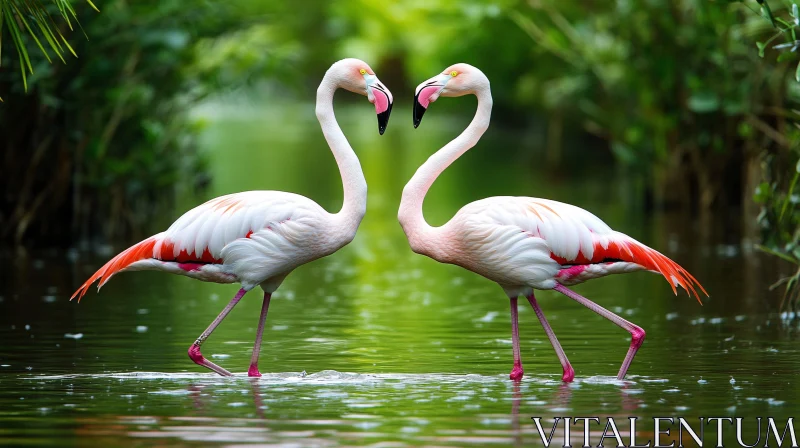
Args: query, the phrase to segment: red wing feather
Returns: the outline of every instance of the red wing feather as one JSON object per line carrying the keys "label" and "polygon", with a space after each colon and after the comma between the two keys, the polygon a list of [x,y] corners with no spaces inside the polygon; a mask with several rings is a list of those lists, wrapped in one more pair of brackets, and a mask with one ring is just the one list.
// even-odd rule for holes
{"label": "red wing feather", "polygon": [[[211,263],[216,264],[221,264],[222,260],[213,256],[207,247],[199,256],[193,252],[189,253],[186,249],[181,250],[177,255],[174,255],[174,243],[168,240],[164,240],[160,248],[160,254],[156,258],[163,261],[175,261],[180,263],[193,262]],[[250,232],[247,237],[249,237]]]}

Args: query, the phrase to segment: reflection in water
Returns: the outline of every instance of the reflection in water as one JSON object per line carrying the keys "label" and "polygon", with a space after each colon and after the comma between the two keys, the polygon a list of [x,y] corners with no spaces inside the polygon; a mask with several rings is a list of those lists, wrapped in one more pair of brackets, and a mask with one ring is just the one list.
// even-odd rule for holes
{"label": "reflection in water", "polygon": [[265,419],[264,406],[258,379],[251,379],[250,382],[252,393],[253,400],[257,416],[262,419]]}
{"label": "reflection in water", "polygon": [[520,431],[520,421],[519,410],[522,397],[520,390],[520,381],[513,381],[512,387],[513,389],[512,403],[511,416],[512,432],[514,436],[514,446],[522,446],[522,435]]}
{"label": "reflection in water", "polygon": [[[569,405],[570,399],[572,395],[572,389],[569,384],[560,384],[554,392],[554,397],[552,401],[555,408],[562,409],[564,410],[569,409]],[[555,411],[555,409],[551,410]]]}
{"label": "reflection in water", "polygon": [[[0,257],[9,268],[0,272],[0,426],[12,444],[72,445],[79,434],[93,439],[81,443],[114,446],[178,442],[184,445],[232,444],[355,445],[391,444],[537,446],[541,441],[530,417],[579,416],[654,416],[673,415],[790,416],[800,400],[800,390],[786,387],[800,368],[796,322],[781,320],[770,308],[773,298],[763,293],[773,278],[769,262],[718,241],[699,242],[685,219],[643,216],[630,202],[627,191],[608,189],[609,173],[590,155],[581,155],[591,169],[575,165],[572,173],[549,173],[532,163],[538,149],[519,144],[520,139],[496,129],[438,180],[425,204],[425,215],[438,226],[464,204],[486,196],[509,194],[545,197],[576,204],[604,218],[610,225],[663,251],[696,275],[713,296],[701,306],[684,296],[674,297],[659,277],[645,273],[605,278],[577,289],[649,332],[625,383],[612,379],[629,343],[628,334],[581,307],[550,292],[537,294],[577,374],[574,385],[561,384],[558,363],[531,309],[519,308],[522,355],[528,376],[518,385],[508,381],[506,361],[512,356],[505,294],[495,285],[453,266],[439,264],[412,254],[395,218],[401,190],[416,167],[464,126],[441,115],[430,118],[439,122],[413,134],[390,129],[380,141],[359,108],[336,113],[364,167],[370,192],[367,215],[355,240],[340,252],[295,271],[273,298],[261,356],[265,376],[252,382],[241,369],[231,380],[200,372],[186,357],[186,348],[218,312],[230,288],[151,272],[125,273],[106,285],[101,296],[90,293],[79,305],[66,301],[72,290],[114,252],[30,252],[27,259]],[[328,156],[323,136],[307,132],[314,119],[307,106],[248,111],[218,106],[204,145],[213,158],[214,186],[209,196],[251,189],[273,188],[305,194],[332,211],[341,205],[341,183],[333,163],[307,163]],[[233,366],[248,366],[261,303],[244,298],[209,341],[206,356]],[[167,222],[199,201],[187,197]]]}
{"label": "reflection in water", "polygon": [[194,384],[190,384],[187,389],[189,394],[192,398],[192,403],[196,411],[201,414],[204,409],[204,405],[202,399],[201,394],[204,388],[205,387]]}
{"label": "reflection in water", "polygon": [[630,384],[626,383],[620,390],[621,394],[622,410],[635,415],[635,411],[639,408],[642,401],[639,399],[637,394],[639,391],[638,389],[634,389]]}

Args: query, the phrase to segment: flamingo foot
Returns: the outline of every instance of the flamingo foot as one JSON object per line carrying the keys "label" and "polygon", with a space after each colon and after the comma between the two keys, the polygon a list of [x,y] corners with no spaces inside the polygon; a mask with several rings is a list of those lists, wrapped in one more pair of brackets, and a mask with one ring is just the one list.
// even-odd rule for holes
{"label": "flamingo foot", "polygon": [[234,376],[229,371],[223,368],[204,358],[200,350],[200,345],[194,342],[188,351],[188,355],[190,359],[194,362],[199,365],[207,368],[217,373],[222,376]]}
{"label": "flamingo foot", "polygon": [[520,381],[523,377],[524,372],[522,367],[521,364],[515,363],[515,364],[509,376],[511,380],[516,382]]}
{"label": "flamingo foot", "polygon": [[251,377],[261,377],[262,375],[259,371],[257,365],[251,365],[249,368],[248,372],[248,376]]}
{"label": "flamingo foot", "polygon": [[568,364],[564,369],[562,377],[562,381],[566,383],[570,383],[574,381],[575,374],[574,370],[571,365]]}

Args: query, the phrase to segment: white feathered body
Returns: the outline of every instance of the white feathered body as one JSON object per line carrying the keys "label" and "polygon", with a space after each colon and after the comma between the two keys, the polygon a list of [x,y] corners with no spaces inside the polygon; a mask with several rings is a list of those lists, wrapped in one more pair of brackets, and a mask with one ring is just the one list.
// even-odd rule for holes
{"label": "white feathered body", "polygon": [[572,285],[607,275],[642,270],[651,270],[663,274],[673,286],[691,287],[695,280],[685,271],[663,255],[622,233],[615,231],[590,212],[575,206],[547,199],[502,196],[478,200],[465,206],[447,223],[436,230],[437,237],[418,248],[420,252],[440,261],[458,265],[498,283],[512,296],[530,294],[531,289],[553,289],[557,284]]}
{"label": "white feathered body", "polygon": [[116,272],[142,270],[159,270],[217,283],[240,283],[247,290],[259,285],[267,292],[273,292],[291,271],[301,265],[333,253],[354,239],[360,218],[346,223],[346,217],[329,213],[312,200],[297,194],[275,191],[250,191],[218,197],[188,211],[163,232],[155,235],[122,252],[103,267],[79,290],[81,296],[93,281],[100,279],[99,287],[106,283]]}

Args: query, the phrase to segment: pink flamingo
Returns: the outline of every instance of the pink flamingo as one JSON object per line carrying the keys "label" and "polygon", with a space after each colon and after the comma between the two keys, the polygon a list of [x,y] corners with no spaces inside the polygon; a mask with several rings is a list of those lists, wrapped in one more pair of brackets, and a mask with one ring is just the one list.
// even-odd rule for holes
{"label": "pink flamingo", "polygon": [[448,222],[440,227],[432,227],[425,222],[422,210],[424,197],[436,178],[453,162],[475,145],[489,126],[492,104],[489,80],[480,70],[467,64],[457,64],[417,86],[413,111],[414,127],[418,126],[429,104],[441,96],[452,97],[474,94],[478,100],[477,112],[468,127],[458,136],[434,154],[419,168],[403,190],[398,218],[413,251],[443,263],[455,264],[497,282],[510,298],[514,365],[510,375],[511,380],[519,381],[523,375],[519,345],[517,299],[520,294],[527,297],[557,354],[563,369],[562,381],[567,382],[574,380],[574,371],[534,296],[534,289],[553,289],[580,303],[632,334],[632,343],[616,378],[623,379],[635,355],[645,339],[644,330],[567,288],[567,286],[611,274],[648,270],[661,274],[669,281],[675,293],[678,285],[699,299],[695,286],[706,292],[691,274],[667,257],[624,234],[614,231],[596,216],[578,207],[550,200],[524,197],[494,197],[476,201],[465,206]]}
{"label": "pink flamingo", "polygon": [[199,348],[246,293],[258,285],[264,290],[264,297],[248,376],[261,376],[257,367],[263,331],[271,296],[291,271],[306,263],[333,253],[352,241],[366,211],[367,185],[358,159],[336,121],[333,108],[334,93],[339,87],[366,96],[376,109],[380,134],[384,134],[392,107],[392,94],[378,79],[367,63],[356,59],[344,59],[333,64],[326,73],[317,91],[316,114],[323,132],[338,165],[343,181],[344,198],[342,210],[335,214],[329,213],[311,199],[295,194],[276,191],[249,191],[215,198],[185,213],[164,232],[152,236],[117,255],[90,277],[73,295],[80,300],[94,281],[99,280],[98,290],[115,274],[122,271],[158,270],[216,283],[241,283],[241,288],[219,315],[188,349],[190,360],[225,376],[231,376],[230,372],[203,357]]}

